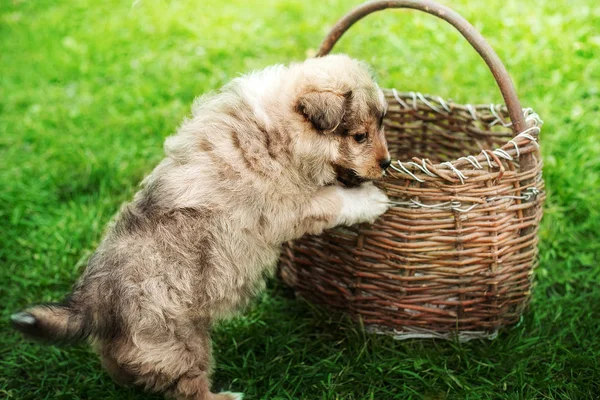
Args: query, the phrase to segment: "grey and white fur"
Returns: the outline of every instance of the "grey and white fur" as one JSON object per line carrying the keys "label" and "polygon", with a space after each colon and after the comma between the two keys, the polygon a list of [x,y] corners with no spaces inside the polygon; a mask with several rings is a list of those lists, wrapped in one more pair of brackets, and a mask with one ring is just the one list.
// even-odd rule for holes
{"label": "grey and white fur", "polygon": [[[278,65],[236,79],[215,94],[202,97],[194,103],[192,116],[183,123],[176,134],[165,140],[166,157],[143,182],[133,200],[122,207],[69,296],[62,303],[34,306],[12,316],[13,325],[29,337],[52,343],[88,339],[101,357],[102,364],[116,381],[144,386],[148,390],[163,392],[176,399],[239,399],[241,394],[210,392],[210,377],[212,366],[210,331],[212,324],[243,309],[264,286],[264,277],[273,274],[282,243],[308,233],[317,234],[331,227],[373,221],[388,208],[388,198],[369,181],[379,179],[390,162],[382,124],[386,106],[383,95],[365,65],[340,54],[284,66]],[[340,179],[353,187],[341,186]]]}

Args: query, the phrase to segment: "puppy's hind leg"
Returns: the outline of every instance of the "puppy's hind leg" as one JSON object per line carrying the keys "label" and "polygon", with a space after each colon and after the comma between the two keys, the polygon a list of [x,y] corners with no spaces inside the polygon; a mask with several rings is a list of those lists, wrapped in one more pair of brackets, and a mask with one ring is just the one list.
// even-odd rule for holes
{"label": "puppy's hind leg", "polygon": [[195,329],[186,323],[179,323],[174,331],[170,332],[157,326],[153,329],[138,331],[130,337],[119,337],[109,341],[99,342],[94,345],[100,354],[103,365],[118,383],[132,383],[153,391],[165,393],[166,398],[178,400],[241,400],[243,395],[232,393],[212,393],[210,389],[210,376],[212,363],[210,337],[206,329]]}
{"label": "puppy's hind leg", "polygon": [[179,379],[175,388],[171,392],[167,393],[167,398],[172,398],[176,400],[243,400],[243,394],[230,392],[212,393],[210,390],[210,382],[206,373],[202,373],[192,372],[191,374],[187,374]]}
{"label": "puppy's hind leg", "polygon": [[135,376],[121,366],[117,360],[113,355],[113,346],[100,342],[93,344],[99,354],[102,365],[115,382],[122,385],[134,384]]}
{"label": "puppy's hind leg", "polygon": [[244,396],[240,393],[232,393],[228,392],[214,393],[210,391],[210,376],[212,367],[211,340],[208,332],[204,330],[192,330],[187,332],[183,329],[179,329],[177,337],[170,339],[173,341],[168,347],[171,352],[168,363],[161,363],[155,366],[158,371],[156,377],[149,377],[148,382],[163,381],[165,376],[173,380],[165,394],[167,398],[172,398],[178,400],[241,400]]}

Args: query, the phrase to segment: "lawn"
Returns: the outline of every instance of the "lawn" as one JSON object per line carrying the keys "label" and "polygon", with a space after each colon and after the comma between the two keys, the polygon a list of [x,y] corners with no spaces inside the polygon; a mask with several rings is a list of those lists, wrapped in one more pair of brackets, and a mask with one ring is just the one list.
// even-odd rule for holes
{"label": "lawn", "polygon": [[[100,239],[104,227],[121,203],[131,198],[138,183],[162,157],[162,144],[187,114],[195,96],[217,88],[243,72],[273,64],[301,60],[314,53],[327,29],[357,1],[177,0],[97,1],[3,0],[0,5],[0,297],[0,399],[156,399],[136,389],[117,387],[100,368],[98,360],[85,345],[68,348],[45,347],[27,342],[8,327],[9,314],[33,302],[60,300],[68,291]],[[600,2],[589,0],[484,1],[446,0],[447,4],[465,16],[487,37],[511,72],[523,105],[537,111],[545,123],[540,134],[548,196],[541,230],[540,259],[531,307],[518,325],[506,329],[493,341],[479,340],[461,344],[436,340],[396,341],[387,337],[368,335],[351,322],[293,297],[289,290],[274,280],[247,315],[220,326],[214,336],[217,365],[214,387],[246,392],[247,399],[599,399],[600,393]],[[485,65],[455,31],[432,17],[406,11],[380,12],[350,30],[335,50],[361,57],[373,65],[382,86],[434,94],[462,102],[501,102],[501,98]]]}

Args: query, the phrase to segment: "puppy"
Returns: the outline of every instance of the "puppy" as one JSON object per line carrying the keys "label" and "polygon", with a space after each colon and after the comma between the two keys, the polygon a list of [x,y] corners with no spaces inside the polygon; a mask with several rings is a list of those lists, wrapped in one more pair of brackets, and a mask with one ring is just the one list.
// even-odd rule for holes
{"label": "puppy", "polygon": [[[275,66],[236,79],[216,94],[197,99],[191,116],[165,143],[166,157],[143,182],[133,201],[123,206],[69,296],[61,303],[35,306],[12,316],[14,327],[35,340],[66,343],[89,338],[111,376],[119,382],[136,384],[178,399],[239,399],[241,394],[211,392],[209,379],[212,367],[210,329],[215,322],[242,310],[264,286],[264,275],[273,275],[283,242],[337,226],[372,221],[388,209],[388,198],[369,181],[380,178],[390,163],[382,122],[387,107],[382,93],[363,64],[340,54],[286,66]],[[338,179],[353,187],[341,187]]]}

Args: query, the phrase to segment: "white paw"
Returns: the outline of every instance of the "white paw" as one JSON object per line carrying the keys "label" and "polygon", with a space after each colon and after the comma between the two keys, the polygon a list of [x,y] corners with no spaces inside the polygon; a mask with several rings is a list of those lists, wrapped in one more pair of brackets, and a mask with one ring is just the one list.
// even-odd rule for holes
{"label": "white paw", "polygon": [[219,395],[228,396],[229,399],[234,400],[243,400],[244,395],[243,393],[235,392],[220,392]]}
{"label": "white paw", "polygon": [[366,182],[357,188],[347,188],[337,187],[337,193],[342,197],[342,208],[336,220],[336,225],[350,225],[365,222],[372,222],[386,211],[390,206],[388,197],[379,189],[370,182]]}

